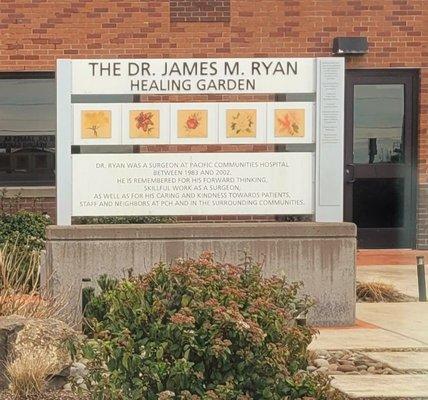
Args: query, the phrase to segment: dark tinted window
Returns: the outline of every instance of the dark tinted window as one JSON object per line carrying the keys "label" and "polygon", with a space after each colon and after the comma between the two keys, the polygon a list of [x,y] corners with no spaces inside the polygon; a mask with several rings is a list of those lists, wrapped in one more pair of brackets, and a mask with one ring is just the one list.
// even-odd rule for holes
{"label": "dark tinted window", "polygon": [[0,75],[0,186],[24,186],[55,185],[55,139],[56,121],[55,98],[55,81],[53,75],[44,73],[39,75]]}
{"label": "dark tinted window", "polygon": [[354,143],[353,148],[354,154],[353,163],[367,164],[380,163],[404,163],[403,135],[404,127],[404,84],[389,84],[375,85],[354,85]]}

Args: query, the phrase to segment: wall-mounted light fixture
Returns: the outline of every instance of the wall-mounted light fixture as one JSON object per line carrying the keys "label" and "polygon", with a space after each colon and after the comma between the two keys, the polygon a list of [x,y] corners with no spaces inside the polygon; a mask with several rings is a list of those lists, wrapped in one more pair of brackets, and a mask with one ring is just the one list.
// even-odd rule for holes
{"label": "wall-mounted light fixture", "polygon": [[366,37],[336,37],[333,41],[333,54],[338,55],[362,55],[368,53],[368,41]]}

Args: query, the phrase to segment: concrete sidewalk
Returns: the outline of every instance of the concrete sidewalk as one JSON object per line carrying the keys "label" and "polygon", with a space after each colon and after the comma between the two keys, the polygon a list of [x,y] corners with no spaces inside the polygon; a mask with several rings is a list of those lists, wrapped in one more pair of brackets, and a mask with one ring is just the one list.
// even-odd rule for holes
{"label": "concrete sidewalk", "polygon": [[[414,302],[404,303],[358,303],[356,308],[357,322],[355,326],[344,328],[322,328],[319,335],[310,346],[320,358],[323,353],[329,361],[328,372],[333,378],[332,384],[350,398],[363,399],[428,399],[428,303]],[[357,280],[363,282],[380,282],[393,285],[398,291],[416,300],[419,296],[417,278],[416,255],[424,255],[428,261],[428,252],[385,250],[359,250],[358,255]],[[355,367],[355,372],[337,373],[333,365],[341,362],[351,364],[350,371]],[[344,354],[343,360],[336,359],[338,354]],[[425,279],[428,283],[428,267]]]}
{"label": "concrete sidewalk", "polygon": [[357,254],[357,266],[368,265],[416,265],[416,256],[424,256],[428,264],[428,250],[396,249],[358,249]]}
{"label": "concrete sidewalk", "polygon": [[414,302],[410,303],[363,303],[357,304],[357,318],[367,323],[379,326],[382,330],[394,333],[411,340],[418,341],[422,344],[421,347],[428,346],[428,303]]}
{"label": "concrete sidewalk", "polygon": [[[418,290],[417,272],[416,265],[369,265],[367,266],[358,266],[356,271],[357,275],[357,281],[366,282],[380,282],[393,285],[397,290],[406,295],[417,299],[419,295]],[[426,281],[428,284],[428,265],[426,271]]]}
{"label": "concrete sidewalk", "polygon": [[414,302],[410,303],[361,303],[357,304],[357,318],[359,322],[355,327],[343,328],[326,328],[320,330],[320,334],[309,347],[312,349],[321,349],[330,350],[353,349],[363,350],[372,349],[409,349],[416,348],[428,350],[428,303],[421,303]]}
{"label": "concrete sidewalk", "polygon": [[364,399],[368,399],[372,398],[377,399],[381,398],[386,399],[428,399],[428,375],[388,375],[384,376],[374,375],[368,375],[360,377],[356,381],[355,376],[347,375],[334,378],[333,384],[336,388],[345,393],[349,398]]}
{"label": "concrete sidewalk", "polygon": [[356,356],[362,354],[374,362],[391,368],[391,375],[385,375],[380,371],[358,375],[352,372],[340,375],[334,372],[329,373],[333,376],[332,384],[341,391],[351,398],[368,399],[374,398],[403,399],[428,399],[428,303],[363,303],[357,304],[357,314],[358,322],[355,326],[347,328],[323,328],[309,348],[319,353],[329,350],[352,352]]}

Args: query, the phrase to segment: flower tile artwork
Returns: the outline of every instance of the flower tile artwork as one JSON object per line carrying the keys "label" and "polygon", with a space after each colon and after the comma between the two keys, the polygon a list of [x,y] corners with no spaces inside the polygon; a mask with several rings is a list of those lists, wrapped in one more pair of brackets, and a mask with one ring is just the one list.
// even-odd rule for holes
{"label": "flower tile artwork", "polygon": [[112,131],[111,126],[111,111],[107,110],[81,110],[81,139],[105,139],[111,138]]}
{"label": "flower tile artwork", "polygon": [[305,109],[276,109],[275,112],[275,137],[305,137]]}
{"label": "flower tile artwork", "polygon": [[232,109],[226,111],[226,121],[227,127],[226,134],[227,138],[235,138],[256,137],[257,133],[257,109]]}
{"label": "flower tile artwork", "polygon": [[177,120],[178,128],[177,130],[179,138],[204,138],[208,137],[208,110],[178,110]]}
{"label": "flower tile artwork", "polygon": [[129,138],[141,138],[145,139],[152,138],[160,138],[160,114],[159,110],[131,110],[129,113]]}

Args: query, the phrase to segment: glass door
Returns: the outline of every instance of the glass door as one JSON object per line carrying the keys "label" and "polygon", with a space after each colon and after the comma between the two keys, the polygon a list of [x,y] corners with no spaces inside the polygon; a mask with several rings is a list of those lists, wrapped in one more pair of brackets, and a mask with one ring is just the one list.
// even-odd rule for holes
{"label": "glass door", "polygon": [[358,240],[360,248],[409,248],[414,246],[415,236],[415,211],[416,205],[414,180],[417,154],[415,141],[416,123],[416,97],[417,73],[412,70],[347,70],[346,87],[345,161],[345,220],[354,222],[358,228]]}

